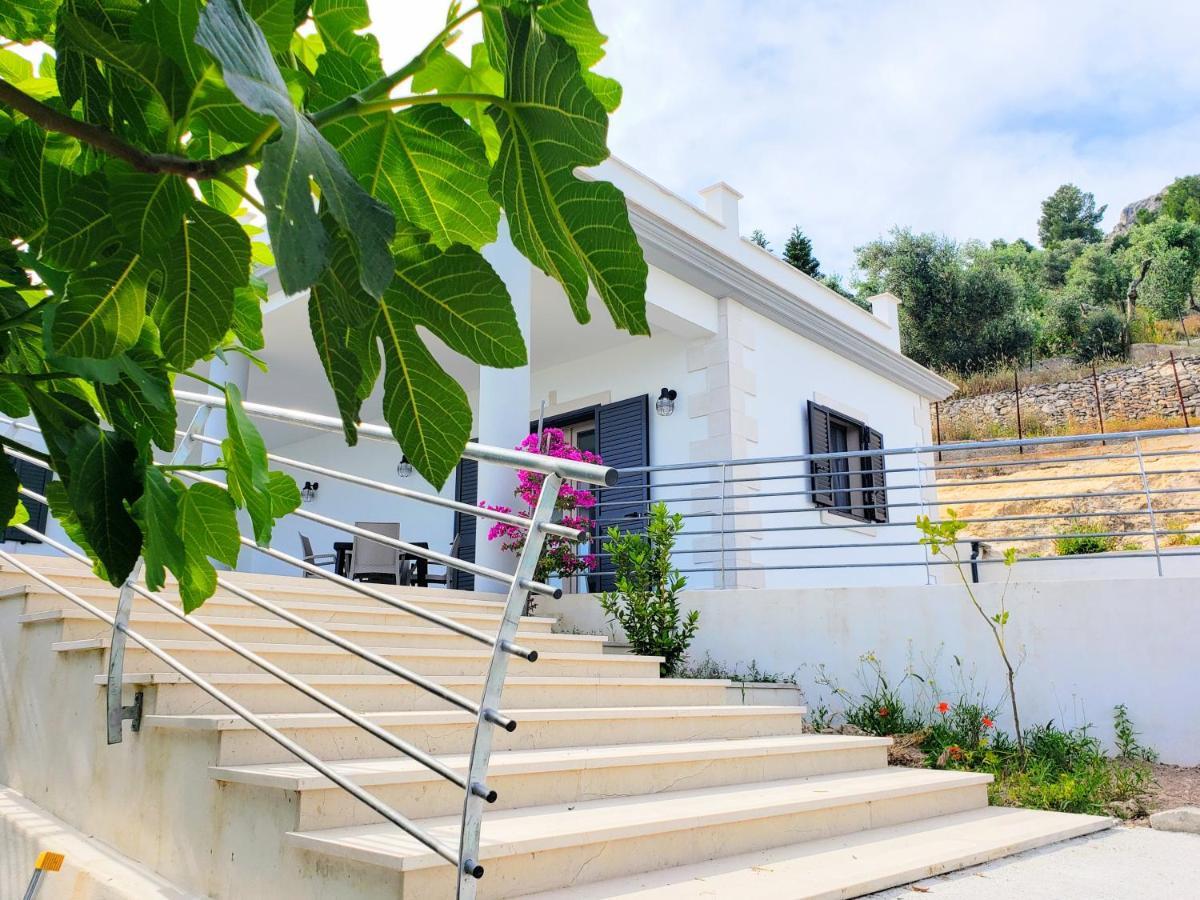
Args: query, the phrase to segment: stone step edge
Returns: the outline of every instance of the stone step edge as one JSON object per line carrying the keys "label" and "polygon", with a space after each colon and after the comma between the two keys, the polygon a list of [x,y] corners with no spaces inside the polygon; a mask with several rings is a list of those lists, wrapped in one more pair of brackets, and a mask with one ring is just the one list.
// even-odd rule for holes
{"label": "stone step edge", "polygon": [[[363,648],[382,657],[414,657],[464,659],[490,659],[492,655],[490,648],[481,650],[419,647],[414,648],[373,646]],[[239,646],[256,653],[265,654],[324,655],[353,655],[334,644],[285,644],[266,642],[241,641]],[[610,666],[623,664],[629,661],[660,664],[666,659],[658,656],[619,655],[599,653],[572,653],[538,651],[538,661],[576,661],[597,663]],[[153,641],[161,649],[180,653],[195,652],[233,652],[214,642],[165,639]],[[110,636],[76,640],[52,642],[51,650],[62,653],[107,650],[112,641]],[[149,652],[134,642],[128,642],[127,652]]]}
{"label": "stone step edge", "polygon": [[[282,585],[235,581],[236,586],[248,592],[262,594],[270,598],[280,597],[282,602],[320,602],[324,599],[333,602],[355,599],[360,602],[372,599],[354,589],[334,584],[322,589],[314,579],[312,584]],[[472,597],[469,592],[452,592],[445,594],[439,589],[406,588],[402,591],[382,591],[395,599],[419,603],[429,601],[458,606],[503,612],[507,600],[500,595],[483,595],[479,598]],[[52,580],[73,579],[64,586],[81,595],[114,597],[120,589],[92,576],[77,576],[39,570],[44,575]],[[38,595],[58,592],[38,580],[25,583],[0,587],[0,600],[16,598],[22,591]],[[219,586],[210,601],[246,601],[224,588]],[[174,597],[179,595],[177,583],[171,581],[158,591],[165,596]],[[369,584],[372,589],[393,587],[388,585]],[[9,573],[0,572],[0,578]]]}
{"label": "stone step edge", "polygon": [[[804,717],[808,707],[784,705],[776,706],[700,705],[696,706],[644,707],[573,707],[512,709],[505,712],[519,723],[580,720],[719,717],[740,718],[746,716]],[[163,729],[205,731],[245,731],[258,729],[243,719],[230,713],[209,714],[150,714],[143,717],[143,729],[159,728]],[[472,725],[476,717],[456,710],[402,710],[362,713],[364,717],[381,726],[458,724]],[[258,717],[280,729],[356,728],[337,714],[320,712],[304,713],[262,713]]]}
{"label": "stone step edge", "polygon": [[[691,740],[576,747],[493,751],[488,775],[545,774],[597,769],[712,760],[747,759],[773,756],[883,749],[892,744],[891,738],[804,734],[766,737]],[[210,775],[218,781],[300,792],[335,789],[335,783],[303,763],[275,763],[258,765],[209,766]],[[441,781],[443,777],[407,757],[333,760],[328,766],[363,787]],[[436,757],[451,770],[466,772],[469,754],[449,754]]]}
{"label": "stone step edge", "polygon": [[[585,686],[583,685],[684,688],[693,687],[729,687],[733,682],[719,679],[675,679],[645,678],[634,676],[536,676],[514,675],[506,678],[505,683],[529,686],[544,685]],[[391,675],[371,675],[315,673],[305,675],[304,680],[310,684],[355,685],[415,687]],[[252,673],[196,673],[213,684],[232,684],[288,686],[271,675]],[[174,672],[153,673],[123,673],[123,684],[191,684],[190,680],[181,674]],[[483,684],[483,675],[429,675],[427,679],[443,684]],[[98,674],[94,676],[95,685],[108,685],[108,675]]]}
{"label": "stone step edge", "polygon": [[[421,618],[418,614],[391,606],[379,600],[375,605],[345,605],[315,601],[279,599],[268,596],[263,598],[293,612],[304,610],[315,612],[333,611],[349,614],[385,614]],[[503,610],[492,611],[470,607],[462,611],[441,610],[431,609],[426,611],[454,619],[473,619],[493,622],[502,619]],[[44,588],[32,592],[22,587],[0,592],[0,600],[24,598],[32,594],[60,599],[76,610],[80,608],[58,592],[48,588]],[[258,618],[273,615],[250,601],[232,597],[213,598],[213,606],[234,606],[261,610],[262,616],[245,618]],[[117,600],[115,594],[94,589],[71,591],[85,600]],[[556,617],[522,615],[521,622],[554,626],[558,621]],[[140,595],[135,598],[136,609],[156,605]],[[162,598],[169,601],[177,598],[172,593],[161,593]]]}
{"label": "stone step edge", "polygon": [[[495,811],[485,816],[480,855],[486,868],[486,860],[620,840],[648,837],[702,827],[714,827],[820,810],[963,789],[991,783],[992,775],[943,770],[916,770],[891,767],[827,776],[814,776],[786,781],[762,782],[703,789]],[[443,859],[388,823],[286,833],[286,840],[294,846],[399,871],[411,871],[446,864]],[[444,840],[458,834],[459,818],[451,816],[415,821],[415,826]],[[542,825],[542,831],[529,836],[499,840],[507,821],[520,819],[527,827],[531,820]],[[619,823],[605,824],[588,814],[596,810],[623,810]],[[824,788],[819,796],[787,797],[788,790],[801,792],[817,783]],[[572,828],[562,821],[564,814],[571,814]],[[704,801],[703,812],[695,809],[696,800]],[[767,789],[771,798],[754,796]]]}
{"label": "stone step edge", "polygon": [[[433,623],[419,626],[394,623],[371,623],[312,619],[313,623],[332,629],[373,631],[383,629],[378,633],[388,633],[392,630],[407,632],[444,634],[451,637],[461,636],[447,628]],[[194,616],[197,620],[229,627],[264,626],[268,628],[296,629],[301,627],[264,611],[263,616],[212,616],[201,613]],[[90,613],[63,598],[69,606],[30,613],[22,613],[17,618],[18,624],[32,624],[69,619],[102,622]],[[603,643],[607,639],[602,635],[577,635],[557,634],[551,631],[519,631],[517,635],[550,637]],[[138,622],[162,623],[183,621],[166,612],[137,612],[130,619],[135,630]],[[545,620],[522,618],[521,625],[546,624]],[[498,617],[488,617],[488,623],[498,623]]]}
{"label": "stone step edge", "polygon": [[[824,839],[664,869],[529,895],[526,900],[689,900],[696,897],[696,884],[703,884],[711,896],[788,897],[797,900],[830,900],[862,896],[1100,831],[1117,824],[1112,818],[1001,807],[988,807]],[[835,871],[836,885],[812,886],[807,893],[797,893],[799,884],[813,885],[814,873]],[[901,861],[891,861],[888,851],[894,848]]]}

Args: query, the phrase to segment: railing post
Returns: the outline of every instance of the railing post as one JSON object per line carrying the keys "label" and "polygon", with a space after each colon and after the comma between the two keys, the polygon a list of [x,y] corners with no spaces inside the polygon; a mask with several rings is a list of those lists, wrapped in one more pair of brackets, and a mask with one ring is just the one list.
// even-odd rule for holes
{"label": "railing post", "polygon": [[[923,470],[919,449],[914,449],[914,468],[917,480],[920,511],[922,515],[929,515],[926,502]],[[921,544],[924,554],[927,584],[933,584],[932,570],[928,545]]]}
{"label": "railing post", "polygon": [[1160,577],[1164,575],[1160,544],[1155,513],[1152,500],[1152,493],[1145,465],[1144,458],[1139,437],[1135,436],[1134,440],[1136,456],[1146,501],[1147,509],[1154,547],[1157,572]]}
{"label": "railing post", "polygon": [[479,860],[479,843],[484,802],[496,798],[480,796],[486,792],[476,789],[484,784],[491,754],[494,724],[497,717],[510,654],[505,650],[514,640],[529,594],[526,585],[533,580],[545,541],[545,535],[539,526],[552,519],[562,480],[557,474],[547,474],[544,478],[510,588],[485,681],[470,754],[459,845],[459,867],[457,897],[461,900],[475,900],[478,877],[482,877],[483,868]]}
{"label": "railing post", "polygon": [[726,556],[726,544],[725,540],[726,530],[726,501],[727,467],[726,463],[720,463],[720,489],[718,522],[719,538],[719,571],[720,587],[723,589],[727,587]]}
{"label": "railing post", "polygon": [[[143,563],[140,557],[121,587],[115,612],[107,664],[106,705],[106,719],[107,741],[109,745],[120,743],[123,738],[122,724],[127,718],[132,720],[132,730],[140,730],[141,708],[141,694],[136,695],[133,705],[123,705],[123,667],[126,644],[126,633],[134,597],[134,585],[141,576]],[[203,428],[211,410],[210,406],[199,406],[193,416],[171,458],[172,465],[186,460],[193,443],[192,435]]]}

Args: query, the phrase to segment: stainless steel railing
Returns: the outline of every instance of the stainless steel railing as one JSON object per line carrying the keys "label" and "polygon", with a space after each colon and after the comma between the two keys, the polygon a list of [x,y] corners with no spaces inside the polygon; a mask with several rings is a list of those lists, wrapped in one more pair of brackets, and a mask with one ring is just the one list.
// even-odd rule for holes
{"label": "stainless steel railing", "polygon": [[[223,576],[217,578],[218,587],[475,717],[476,722],[466,773],[457,772],[418,747],[394,735],[193,615],[187,615],[169,600],[139,584],[140,567],[121,587],[115,613],[108,613],[10,553],[0,550],[1,559],[113,627],[108,656],[108,717],[110,743],[122,740],[122,722],[131,712],[123,703],[125,639],[132,640],[295,756],[458,869],[458,897],[472,898],[484,870],[479,860],[479,841],[484,805],[497,799],[486,780],[495,726],[512,732],[518,724],[501,710],[500,701],[510,655],[536,662],[538,652],[515,643],[519,623],[530,594],[559,595],[562,590],[534,579],[547,534],[578,541],[585,535],[552,521],[559,486],[567,479],[595,485],[615,484],[616,471],[605,467],[470,443],[463,456],[481,463],[539,472],[545,475],[538,501],[529,519],[404,488],[269,453],[275,462],[460,513],[516,525],[528,533],[512,574],[371,532],[339,520],[299,508],[291,514],[441,565],[493,579],[509,587],[495,634],[459,622],[403,598],[325,570],[306,561],[240,535],[241,544],[282,563],[492,648],[479,701],[472,700],[294,613]],[[420,826],[313,755],[130,625],[134,596],[140,596],[341,717],[464,790],[464,803],[458,847],[452,847],[421,830]],[[195,443],[220,443],[199,433],[211,409],[225,407],[224,396],[177,391],[176,398],[197,408],[190,425],[182,431],[172,461],[184,462]],[[243,406],[250,415],[340,434],[340,421],[315,414],[247,402]],[[24,524],[16,528],[72,559],[90,566],[90,560],[76,549]],[[362,425],[359,432],[369,439],[394,441],[389,431],[378,426]],[[50,469],[44,460],[4,447],[7,455]],[[180,475],[224,488],[222,483],[195,472],[180,471]],[[20,493],[36,502],[47,503],[45,496],[23,486]],[[37,433],[36,425],[2,418],[0,422]]]}
{"label": "stainless steel railing", "polygon": [[[974,549],[976,571],[1003,564],[1001,549],[1015,546],[1021,564],[1042,565],[1075,557],[1082,538],[1092,539],[1086,558],[1104,564],[1096,573],[1134,571],[1139,564],[1161,575],[1190,572],[1188,558],[1200,556],[1200,427],[1136,432],[1059,436],[673,464],[622,469],[620,486],[599,488],[594,531],[643,529],[651,505],[660,501],[683,516],[684,526],[674,552],[676,564],[695,587],[786,586],[905,582],[921,571],[930,582],[954,562],[929,554],[914,523],[920,514],[942,519],[948,509],[956,510],[965,526],[958,542]],[[874,467],[885,474],[882,489],[865,485],[860,478]],[[600,552],[602,571],[609,554]]]}

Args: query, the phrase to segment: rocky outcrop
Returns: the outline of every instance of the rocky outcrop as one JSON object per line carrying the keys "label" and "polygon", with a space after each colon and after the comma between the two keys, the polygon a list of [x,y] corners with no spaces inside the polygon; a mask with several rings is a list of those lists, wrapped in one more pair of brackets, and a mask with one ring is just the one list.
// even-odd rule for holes
{"label": "rocky outcrop", "polygon": [[1119,220],[1107,237],[1110,239],[1129,231],[1137,222],[1138,213],[1144,210],[1150,213],[1157,213],[1161,207],[1166,189],[1166,188],[1155,194],[1125,206],[1122,210]]}

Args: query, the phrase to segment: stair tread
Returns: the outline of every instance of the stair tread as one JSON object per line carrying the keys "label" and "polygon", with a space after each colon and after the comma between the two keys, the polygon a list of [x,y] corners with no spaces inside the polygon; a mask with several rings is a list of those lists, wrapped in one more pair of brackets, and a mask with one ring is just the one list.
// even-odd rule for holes
{"label": "stair tread", "polygon": [[[279,574],[237,571],[221,572],[223,577],[248,590],[258,587],[266,589],[276,588],[316,593],[354,595],[354,591],[325,579]],[[15,554],[17,559],[49,577],[59,576],[89,578],[108,588],[88,567],[63,557],[44,554]],[[438,587],[421,588],[416,586],[371,585],[386,591],[406,592],[410,595],[443,596],[448,600],[463,599],[473,602],[503,604],[507,601],[502,593],[467,591]],[[25,572],[0,562],[0,576],[28,577]],[[167,585],[173,588],[177,582],[168,574]]]}
{"label": "stair tread", "polygon": [[[646,718],[662,719],[667,718],[802,716],[808,711],[802,706],[772,706],[699,705],[695,706],[643,707],[575,707],[506,709],[506,713],[519,722],[606,719]],[[163,728],[206,731],[255,730],[253,726],[240,717],[229,713],[205,714],[150,714],[143,717],[143,728]],[[366,718],[379,725],[431,725],[475,722],[475,716],[456,710],[412,710],[363,713]],[[349,728],[344,718],[331,713],[310,712],[306,713],[263,713],[258,716],[276,728]]]}
{"label": "stair tread", "polygon": [[[578,676],[537,676],[515,675],[505,678],[505,684],[544,685],[561,684],[581,686],[586,685],[610,686],[615,685],[670,687],[676,688],[699,687],[729,687],[733,682],[721,679],[673,679],[653,677],[621,676],[608,677],[596,675]],[[409,684],[389,674],[334,674],[319,673],[305,675],[304,680],[311,684],[352,684],[405,686]],[[206,680],[214,684],[284,684],[271,675],[254,673],[198,673]],[[190,683],[190,679],[177,672],[154,672],[150,673],[123,673],[124,684],[157,684]],[[429,680],[444,684],[481,684],[485,678],[481,675],[429,675]],[[108,682],[107,674],[96,674],[95,684],[104,685]]]}
{"label": "stair tread", "polygon": [[[494,751],[488,771],[492,774],[511,774],[669,763],[695,760],[741,758],[790,753],[841,751],[891,745],[889,738],[806,734],[747,738],[698,740],[575,747]],[[218,780],[291,790],[331,789],[334,783],[304,763],[290,762],[239,766],[210,766],[210,773]],[[328,763],[338,773],[361,785],[374,785],[437,780],[441,777],[420,763],[405,757],[342,760]],[[465,771],[469,758],[467,754],[441,755],[440,760],[452,770]]]}
{"label": "stair tread", "polygon": [[[399,624],[367,623],[312,618],[313,623],[335,630],[358,630],[382,633],[398,633],[439,634],[454,638],[454,633],[443,627],[431,623],[425,626]],[[294,629],[300,627],[264,611],[263,616],[216,616],[192,613],[191,618],[213,625],[262,627],[284,629]],[[26,624],[64,619],[79,619],[99,622],[94,615],[78,607],[66,606],[62,608],[21,614],[16,621]],[[136,629],[138,622],[179,622],[177,617],[165,612],[138,612],[131,617],[131,624]],[[551,636],[556,639],[607,642],[604,635],[571,635],[540,632],[518,631],[518,635]],[[553,622],[555,620],[522,617],[521,624]],[[389,612],[388,607],[380,607],[369,612]],[[488,616],[488,622],[498,622],[498,617]],[[460,616],[455,620],[460,622],[468,616]],[[396,615],[412,615],[405,612]]]}
{"label": "stair tread", "polygon": [[[491,659],[492,649],[467,649],[415,647],[389,647],[373,645],[363,648],[383,657],[396,656],[466,659]],[[331,644],[291,644],[268,642],[240,641],[241,646],[255,653],[286,653],[300,655],[347,655],[348,651]],[[567,660],[618,664],[630,661],[661,663],[664,657],[623,654],[556,652],[539,651],[538,659],[548,661]],[[197,641],[164,639],[153,641],[162,650],[185,652],[190,651],[224,651],[222,646],[210,640]],[[110,635],[73,641],[53,642],[50,647],[57,652],[104,649],[111,643]],[[130,651],[143,649],[132,643],[127,646]]]}
{"label": "stair tread", "polygon": [[[941,770],[889,768],[770,782],[764,782],[488,812],[483,821],[480,851],[481,860],[708,826],[990,783],[991,775]],[[389,823],[287,833],[289,841],[297,846],[403,871],[443,864],[441,857]],[[420,829],[451,846],[457,845],[460,823],[458,816],[418,820]]]}
{"label": "stair tread", "polygon": [[[263,600],[270,600],[292,612],[299,611],[373,614],[384,613],[393,616],[415,616],[379,600],[372,605],[363,605],[359,595],[347,593],[347,597],[359,601],[358,605],[316,600],[294,600],[264,596]],[[429,610],[447,618],[475,618],[496,622],[504,610],[468,606],[461,611],[441,610]],[[73,604],[55,590],[38,586],[38,590],[27,590],[23,588],[10,588],[10,595],[35,593],[51,596],[69,605],[61,608],[65,610],[82,612],[85,617],[96,618]],[[230,595],[211,598],[203,605],[210,608],[221,606],[255,610],[259,607],[236,596]],[[85,599],[116,599],[116,588],[78,588],[71,591]],[[521,616],[522,623],[556,624],[558,619],[548,616]],[[134,600],[140,607],[151,603],[142,596],[136,596]],[[174,595],[169,592],[158,592],[164,600],[174,599]],[[407,598],[399,598],[412,601],[414,606],[420,606],[420,602]]]}
{"label": "stair tread", "polygon": [[752,897],[759,900],[808,900],[859,896],[1107,828],[1115,823],[1111,818],[1000,807],[988,807],[893,826],[617,878],[532,895],[529,900],[687,900],[703,897]]}

